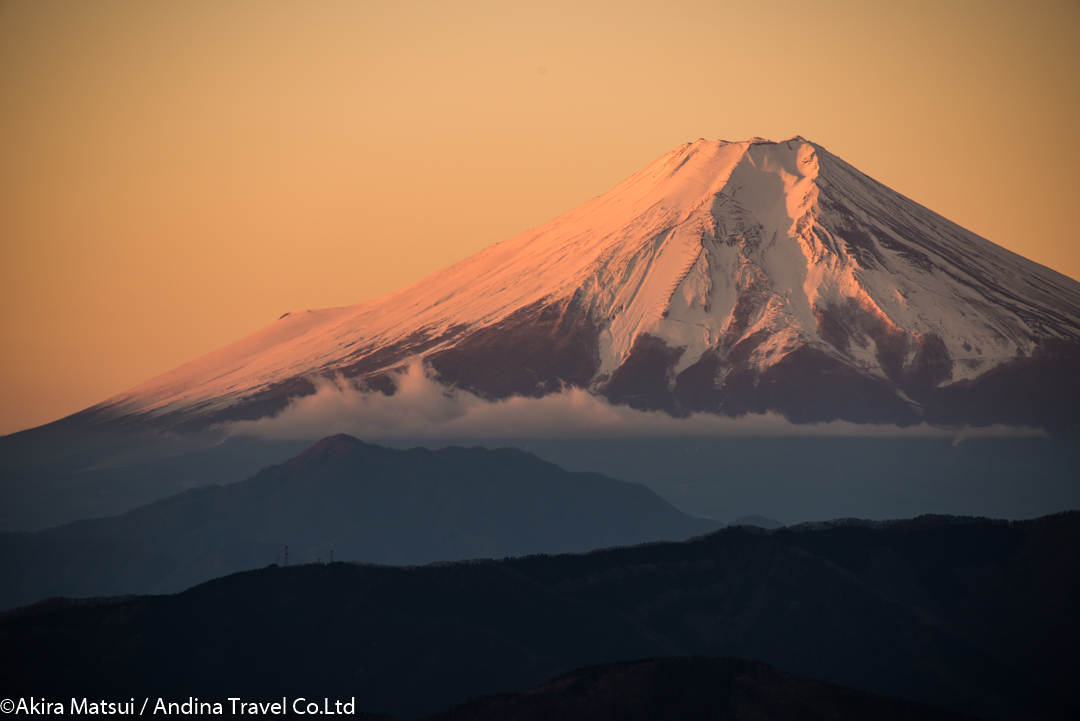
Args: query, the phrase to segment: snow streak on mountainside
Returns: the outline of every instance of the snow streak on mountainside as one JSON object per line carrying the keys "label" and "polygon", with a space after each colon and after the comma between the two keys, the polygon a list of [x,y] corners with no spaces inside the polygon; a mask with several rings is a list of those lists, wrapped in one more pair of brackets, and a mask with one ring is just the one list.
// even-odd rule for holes
{"label": "snow streak on mountainside", "polygon": [[356,306],[292,313],[238,342],[176,369],[91,409],[108,417],[136,414],[163,422],[195,424],[258,418],[281,410],[288,398],[313,392],[312,378],[337,374],[371,388],[393,393],[392,371],[421,356],[440,380],[491,398],[546,395],[570,384],[636,408],[665,410],[677,416],[696,410],[729,415],[775,410],[796,421],[834,420],[901,422],[1074,424],[1077,416],[1080,357],[1080,284],[970,233],[858,172],[820,147],[797,137],[782,143],[699,141],[681,146],[599,197],[534,230],[504,241],[398,292]]}

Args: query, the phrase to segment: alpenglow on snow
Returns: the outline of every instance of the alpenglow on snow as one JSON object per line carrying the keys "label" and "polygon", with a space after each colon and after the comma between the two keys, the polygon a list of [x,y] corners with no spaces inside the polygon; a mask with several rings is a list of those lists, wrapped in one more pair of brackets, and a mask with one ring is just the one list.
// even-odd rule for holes
{"label": "alpenglow on snow", "polygon": [[360,386],[393,393],[394,372],[419,357],[438,380],[493,400],[514,395],[538,397],[572,385],[629,406],[681,415],[697,411],[728,415],[776,411],[797,422],[843,419],[856,422],[1070,425],[1080,420],[1080,283],[984,240],[879,183],[817,145],[798,137],[783,142],[699,140],[676,148],[604,194],[535,229],[495,245],[395,293],[354,306],[293,312],[250,336],[89,409],[100,419],[137,416],[161,427],[183,423],[188,427],[273,415],[292,397],[313,393],[317,377],[339,375]]}

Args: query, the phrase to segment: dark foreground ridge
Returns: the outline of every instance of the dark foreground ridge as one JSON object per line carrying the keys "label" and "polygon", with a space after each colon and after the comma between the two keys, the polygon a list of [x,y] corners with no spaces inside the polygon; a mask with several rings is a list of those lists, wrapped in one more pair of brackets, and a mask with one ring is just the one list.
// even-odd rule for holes
{"label": "dark foreground ridge", "polygon": [[363,442],[343,434],[321,440],[297,456],[234,485],[201,487],[136,509],[117,517],[80,521],[36,533],[0,533],[0,610],[50,597],[176,592],[221,575],[263,567],[282,558],[287,543],[293,563],[335,559],[400,565],[545,553],[582,552],[599,548],[662,540],[682,540],[717,529],[720,523],[688,517],[643,485],[618,481],[596,473],[572,473],[522,450],[448,447],[438,451],[424,449],[396,450]]}
{"label": "dark foreground ridge", "polygon": [[[356,697],[358,712],[421,718],[483,695],[524,692],[577,668],[652,658],[700,655],[757,658],[784,672],[987,718],[1074,718],[1080,704],[1074,681],[1080,673],[1080,512],[1070,512],[1021,523],[933,516],[892,523],[842,522],[771,531],[750,527],[729,528],[692,541],[625,547],[579,555],[541,556],[408,568],[339,563],[265,568],[221,578],[176,595],[73,601],[53,599],[0,616],[0,675],[15,694],[46,696],[148,696],[212,698]],[[662,699],[670,662],[579,672],[582,680],[517,699],[479,701],[447,718],[487,718],[484,704],[549,704],[588,709],[589,688],[624,687],[643,677]],[[769,685],[770,672],[761,671],[754,683]],[[713,674],[703,665],[686,679]],[[741,688],[739,679],[716,688]]]}
{"label": "dark foreground ridge", "polygon": [[907,701],[896,700],[826,682],[810,680],[786,674],[758,661],[735,658],[710,658],[697,656],[650,659],[600,665],[572,671],[530,692],[480,698],[455,707],[434,717],[430,721],[555,721],[593,721],[597,719],[619,719],[623,721],[650,721],[656,719],[678,719],[682,721],[711,721],[731,719],[790,719],[842,721],[958,720],[974,718]]}

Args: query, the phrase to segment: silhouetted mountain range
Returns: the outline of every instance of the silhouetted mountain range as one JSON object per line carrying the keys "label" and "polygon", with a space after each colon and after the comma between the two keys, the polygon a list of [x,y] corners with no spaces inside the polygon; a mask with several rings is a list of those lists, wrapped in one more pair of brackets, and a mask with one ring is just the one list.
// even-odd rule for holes
{"label": "silhouetted mountain range", "polygon": [[792,676],[751,659],[693,657],[651,659],[608,664],[573,671],[529,692],[480,698],[436,715],[430,721],[594,721],[598,719],[618,719],[622,721],[650,721],[656,719],[677,719],[681,721],[721,721],[741,719],[800,719],[804,721],[860,721],[871,718],[876,721],[972,719],[968,716],[939,710],[921,704],[897,700],[828,683]]}
{"label": "silhouetted mountain range", "polygon": [[755,514],[747,516],[743,516],[733,521],[728,525],[734,526],[745,525],[755,526],[768,529],[774,529],[786,525],[778,520]]}
{"label": "silhouetted mountain range", "polygon": [[574,552],[660,540],[681,540],[717,529],[720,523],[688,517],[642,485],[617,481],[595,473],[571,473],[518,449],[461,448],[394,450],[340,435],[324,439],[299,455],[235,485],[200,487],[111,518],[79,521],[37,533],[0,533],[0,574],[4,579],[0,608],[8,608],[56,595],[77,596],[175,592],[215,577],[280,561],[287,543],[294,562],[336,559],[400,565],[532,554]]}
{"label": "silhouetted mountain range", "polygon": [[[688,541],[618,548],[577,555],[541,556],[407,568],[338,563],[266,568],[214,580],[179,594],[75,601],[55,599],[0,616],[0,670],[8,685],[26,695],[128,695],[133,688],[143,695],[204,698],[357,697],[357,711],[412,717],[434,713],[478,695],[521,692],[578,667],[646,658],[701,655],[754,657],[790,673],[990,718],[1074,718],[1080,704],[1074,681],[1080,671],[1080,512],[1069,512],[1022,523],[932,516],[897,522],[843,521],[767,531],[741,525]],[[664,666],[585,673],[585,687],[607,673],[614,688],[629,686],[633,676],[663,679]],[[542,703],[564,692],[551,688],[525,701]],[[730,699],[731,683],[717,683],[718,696]],[[693,674],[721,673],[701,666]]]}

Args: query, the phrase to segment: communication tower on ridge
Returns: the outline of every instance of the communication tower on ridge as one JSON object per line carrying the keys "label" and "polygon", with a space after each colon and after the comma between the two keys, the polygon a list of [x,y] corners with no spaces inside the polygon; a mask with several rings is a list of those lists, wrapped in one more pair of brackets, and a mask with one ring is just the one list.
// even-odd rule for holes
{"label": "communication tower on ridge", "polygon": [[289,549],[288,545],[284,545],[284,566],[287,567],[289,563]]}

